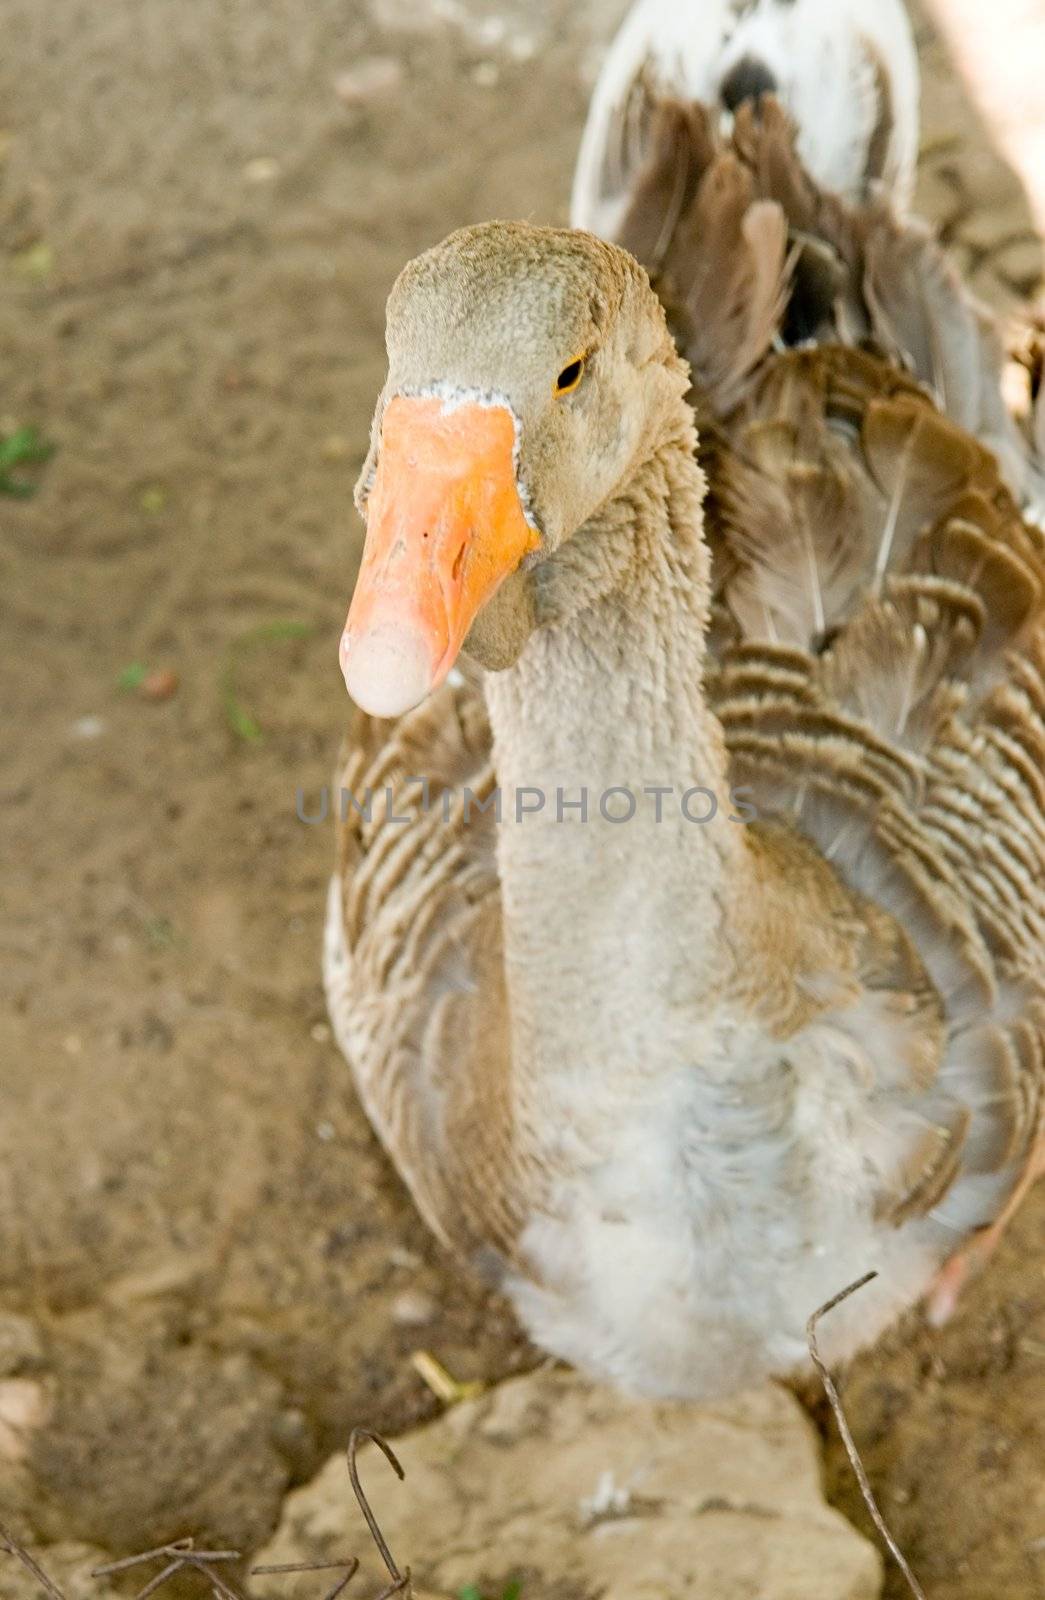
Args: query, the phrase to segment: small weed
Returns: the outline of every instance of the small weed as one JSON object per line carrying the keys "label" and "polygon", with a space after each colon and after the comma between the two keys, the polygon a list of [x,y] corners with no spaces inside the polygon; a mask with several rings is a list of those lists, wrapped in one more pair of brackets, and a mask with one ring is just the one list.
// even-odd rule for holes
{"label": "small weed", "polygon": [[19,498],[28,498],[35,494],[38,486],[21,478],[12,476],[13,470],[21,466],[43,464],[54,454],[55,447],[50,443],[42,440],[34,427],[27,426],[5,436],[0,436],[0,493]]}
{"label": "small weed", "polygon": [[121,671],[117,679],[117,687],[124,692],[133,692],[141,687],[148,675],[148,668],[140,662],[133,662]]}
{"label": "small weed", "polygon": [[163,485],[155,484],[147,487],[142,491],[139,497],[139,506],[144,513],[151,516],[159,515],[165,508],[167,504],[167,493]]}
{"label": "small weed", "polygon": [[171,949],[178,943],[178,937],[174,926],[170,920],[164,917],[148,917],[144,924],[144,933],[146,942],[149,948],[154,951],[159,951]]}
{"label": "small weed", "polygon": [[[505,1588],[498,1600],[521,1600],[521,1585],[516,1581],[512,1581]],[[486,1600],[478,1586],[472,1585],[467,1587],[460,1592],[459,1600]],[[489,1599],[494,1600],[494,1596]]]}
{"label": "small weed", "polygon": [[35,282],[45,282],[53,271],[55,263],[54,250],[46,242],[40,241],[14,254],[11,260],[14,270],[23,277]]}

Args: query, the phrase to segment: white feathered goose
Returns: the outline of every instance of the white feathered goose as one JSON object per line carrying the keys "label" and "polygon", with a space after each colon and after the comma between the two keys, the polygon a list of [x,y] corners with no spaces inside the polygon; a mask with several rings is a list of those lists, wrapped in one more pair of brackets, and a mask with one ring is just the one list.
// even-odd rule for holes
{"label": "white feathered goose", "polygon": [[[325,971],[331,1016],[369,1114],[423,1213],[444,1243],[509,1294],[539,1345],[642,1393],[715,1396],[802,1365],[806,1317],[869,1268],[881,1278],[831,1321],[827,1354],[846,1357],[927,1292],[943,1302],[994,1239],[1042,1164],[1045,1092],[1045,545],[1023,521],[992,454],[885,349],[781,348],[780,329],[797,293],[785,206],[761,191],[805,185],[779,115],[765,107],[723,147],[709,117],[659,120],[630,218],[637,234],[685,132],[688,198],[656,245],[676,326],[692,335],[693,389],[646,273],[626,251],[586,234],[496,223],[458,233],[405,268],[388,301],[388,372],[358,493],[368,540],[341,652],[348,688],[361,706],[344,759],[340,857],[330,896]],[[955,295],[955,362],[972,364],[981,397],[997,381]],[[900,272],[889,320],[928,326],[946,343],[945,279],[928,309],[906,306]]]}
{"label": "white feathered goose", "polygon": [[636,0],[611,46],[592,99],[575,178],[571,214],[573,224],[613,239],[620,223],[621,136],[632,87],[641,69],[652,73],[664,89],[684,101],[719,107],[726,115],[770,92],[778,97],[797,125],[799,153],[813,180],[856,204],[865,199],[871,185],[881,185],[901,212],[911,203],[919,144],[920,75],[916,48],[903,0]]}

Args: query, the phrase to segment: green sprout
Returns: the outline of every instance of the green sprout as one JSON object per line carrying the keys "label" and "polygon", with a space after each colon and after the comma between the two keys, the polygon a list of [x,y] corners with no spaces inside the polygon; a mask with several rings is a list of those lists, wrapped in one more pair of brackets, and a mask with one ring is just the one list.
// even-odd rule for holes
{"label": "green sprout", "polygon": [[19,498],[28,498],[36,493],[37,485],[12,475],[14,469],[21,466],[43,464],[53,455],[55,446],[41,439],[35,427],[27,426],[0,438],[0,493]]}
{"label": "green sprout", "polygon": [[131,692],[139,689],[148,676],[148,668],[140,662],[133,662],[121,671],[117,679],[117,687],[124,692]]}
{"label": "green sprout", "polygon": [[[521,1600],[521,1584],[513,1579],[503,1590],[500,1600]],[[472,1585],[460,1591],[459,1600],[485,1600],[478,1586]]]}

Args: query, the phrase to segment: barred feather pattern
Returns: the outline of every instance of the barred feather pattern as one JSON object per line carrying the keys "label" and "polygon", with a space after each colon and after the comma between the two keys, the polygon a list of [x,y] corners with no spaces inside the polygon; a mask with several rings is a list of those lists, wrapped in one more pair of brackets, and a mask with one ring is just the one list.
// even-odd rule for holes
{"label": "barred feather pattern", "polygon": [[508,1254],[520,1226],[518,1149],[511,1130],[508,1041],[499,891],[494,854],[494,812],[485,810],[495,786],[489,726],[481,693],[462,681],[446,686],[424,706],[393,724],[357,714],[346,743],[338,778],[339,852],[328,915],[324,971],[330,1017],[372,1123],[404,1174],[420,1211],[435,1233],[485,1276],[497,1273],[495,1257]]}
{"label": "barred feather pattern", "polygon": [[648,64],[637,76],[619,115],[614,177],[631,196],[615,238],[645,265],[667,309],[680,348],[691,362],[696,391],[713,416],[728,416],[757,367],[781,345],[834,342],[878,352],[926,388],[942,411],[996,452],[1016,493],[1024,492],[1030,476],[1029,451],[1002,398],[1003,342],[991,314],[971,296],[925,222],[897,217],[884,193],[873,191],[862,205],[852,205],[815,185],[796,155],[793,126],[777,100],[740,107],[730,135],[722,134],[713,108],[679,103],[664,94]]}
{"label": "barred feather pattern", "polygon": [[734,418],[711,463],[719,650],[707,692],[725,730],[734,782],[749,786],[762,810],[784,818],[817,847],[851,889],[890,914],[911,937],[944,1005],[947,1033],[927,1091],[925,1142],[914,1147],[898,1192],[883,1198],[883,1211],[899,1224],[953,1201],[947,1217],[964,1229],[990,1225],[1041,1168],[1045,1130],[1045,539],[1020,514],[991,454],[938,412],[929,399],[878,359],[828,348],[774,358]]}

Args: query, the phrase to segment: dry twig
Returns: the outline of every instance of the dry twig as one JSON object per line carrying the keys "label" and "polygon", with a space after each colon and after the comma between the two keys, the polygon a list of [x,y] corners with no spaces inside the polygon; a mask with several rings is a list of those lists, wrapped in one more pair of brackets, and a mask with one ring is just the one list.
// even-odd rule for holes
{"label": "dry twig", "polygon": [[807,1326],[808,1345],[811,1358],[820,1377],[836,1420],[844,1447],[869,1513],[879,1533],[903,1574],[916,1600],[926,1600],[925,1594],[904,1555],[886,1524],[850,1430],[838,1391],[831,1374],[820,1354],[817,1331],[822,1320],[857,1293],[877,1279],[879,1273],[871,1272],[833,1298],[810,1317]]}
{"label": "dry twig", "polygon": [[323,1600],[338,1600],[350,1584],[359,1568],[359,1562],[355,1557],[346,1562],[324,1563],[303,1563],[269,1566],[258,1566],[251,1569],[251,1576],[292,1575],[315,1572],[329,1572],[336,1571],[341,1574],[339,1581],[324,1595]]}
{"label": "dry twig", "polygon": [[[184,1538],[92,1569],[91,1577],[100,1579],[125,1573],[154,1562],[164,1563],[137,1593],[134,1600],[149,1600],[179,1573],[192,1570],[202,1575],[216,1600],[248,1600],[247,1596],[229,1582],[219,1569],[242,1559],[241,1552],[196,1550],[193,1538]],[[400,1595],[410,1600],[412,1589],[410,1569],[400,1572],[360,1483],[357,1461],[358,1448],[365,1439],[378,1445],[402,1481],[406,1475],[392,1450],[380,1436],[366,1429],[355,1429],[346,1452],[352,1491],[392,1581],[375,1599],[388,1600]],[[355,1557],[337,1561],[253,1567],[249,1576],[299,1575],[306,1573],[339,1573],[338,1580],[322,1600],[339,1600],[359,1571],[360,1562]],[[49,1600],[65,1600],[65,1596],[30,1553],[0,1526],[0,1556],[7,1555],[19,1562],[39,1584]]]}
{"label": "dry twig", "polygon": [[358,1473],[357,1456],[360,1443],[368,1439],[381,1450],[401,1481],[405,1478],[404,1470],[390,1446],[378,1435],[367,1429],[357,1428],[352,1432],[347,1453],[349,1476],[356,1499],[366,1521],[372,1537],[384,1561],[393,1583],[378,1600],[387,1600],[391,1595],[401,1593],[409,1597],[411,1593],[410,1568],[403,1575],[396,1564],[362,1488]]}
{"label": "dry twig", "polygon": [[7,1554],[19,1562],[41,1585],[49,1600],[65,1600],[58,1588],[28,1552],[12,1538],[0,1524],[0,1553]]}

